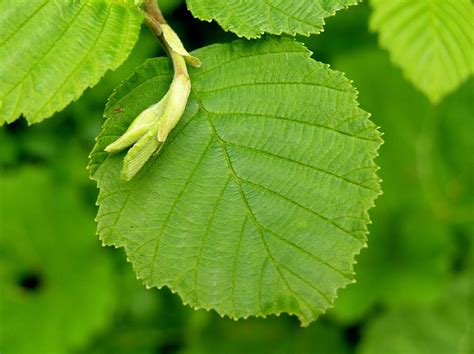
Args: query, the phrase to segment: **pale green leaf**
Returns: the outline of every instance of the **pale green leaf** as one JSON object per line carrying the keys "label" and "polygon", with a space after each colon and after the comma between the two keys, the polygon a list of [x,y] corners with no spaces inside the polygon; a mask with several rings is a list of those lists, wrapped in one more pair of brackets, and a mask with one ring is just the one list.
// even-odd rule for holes
{"label": "pale green leaf", "polygon": [[301,0],[297,2],[281,0],[230,0],[226,1],[212,0],[187,0],[188,7],[194,16],[202,20],[210,21],[215,20],[224,30],[233,32],[242,37],[251,38],[260,37],[263,33],[280,34],[284,33],[294,35],[298,34],[305,35],[316,34],[322,32],[325,23],[324,19],[334,15],[337,11],[352,5],[356,5],[360,0]]}
{"label": "pale green leaf", "polygon": [[367,211],[380,191],[374,159],[381,141],[378,131],[365,112],[358,107],[356,91],[342,74],[310,58],[310,53],[303,45],[288,39],[272,38],[255,42],[239,41],[229,44],[209,46],[193,53],[204,62],[200,69],[190,69],[193,90],[184,116],[170,135],[161,153],[151,158],[139,173],[128,183],[119,178],[124,154],[106,154],[103,149],[120,136],[139,113],[164,95],[172,78],[171,64],[165,58],[147,61],[111,98],[105,113],[108,118],[91,157],[90,171],[100,187],[98,220],[100,237],[105,244],[124,248],[138,275],[148,286],[166,286],[179,293],[184,302],[194,307],[212,309],[234,318],[285,312],[297,315],[304,325],[312,322],[333,303],[338,289],[353,281],[354,256],[365,246],[368,218]]}
{"label": "pale green leaf", "polygon": [[446,95],[453,91],[467,78],[474,72],[473,52],[474,34],[474,8],[471,0],[371,0],[374,11],[371,21],[371,29],[378,31],[381,45],[389,51],[394,62],[401,67],[407,78],[433,102],[437,103]]}
{"label": "pale green leaf", "polygon": [[30,124],[39,122],[64,108],[68,104],[79,97],[85,89],[96,84],[108,69],[115,69],[127,58],[138,37],[142,16],[131,0],[127,1],[109,0],[36,0],[28,1],[6,0],[0,2],[0,125],[16,120],[20,115],[24,115]]}
{"label": "pale green leaf", "polygon": [[100,248],[94,236],[94,223],[89,212],[82,204],[82,196],[69,184],[55,178],[44,169],[30,167],[3,173],[0,179],[0,353],[25,354],[36,353],[59,354],[70,353],[86,344],[88,340],[107,324],[115,307],[114,280],[110,259]]}

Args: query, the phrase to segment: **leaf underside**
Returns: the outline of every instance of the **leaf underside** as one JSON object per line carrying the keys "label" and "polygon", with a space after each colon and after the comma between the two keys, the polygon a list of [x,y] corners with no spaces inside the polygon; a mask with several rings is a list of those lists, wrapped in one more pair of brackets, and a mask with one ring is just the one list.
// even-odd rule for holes
{"label": "leaf underside", "polygon": [[164,58],[149,60],[111,96],[105,114],[107,119],[91,157],[90,170],[99,187],[98,231],[104,244],[124,248],[138,276],[149,287],[168,287],[179,294],[184,302],[196,308],[215,309],[219,314],[237,318],[253,315],[262,316],[284,312],[297,315],[304,325],[314,320],[333,303],[338,289],[353,281],[353,257],[365,246],[368,218],[367,211],[380,191],[374,158],[381,141],[379,133],[366,112],[358,108],[356,91],[342,74],[310,58],[311,53],[302,45],[289,39],[270,38],[256,42],[239,41],[206,47],[193,53],[203,61],[202,68],[190,70],[193,90],[184,116],[172,132],[160,154],[151,158],[140,172],[129,183],[119,179],[124,154],[109,155],[102,150],[120,136],[139,113],[164,95],[172,78],[172,65]]}
{"label": "leaf underside", "polygon": [[142,16],[130,0],[37,0],[27,1],[8,0],[0,2],[0,110],[0,125],[12,122],[23,114],[30,124],[39,122],[61,110],[68,104],[79,97],[85,89],[96,84],[108,69],[115,69],[126,59],[138,37]]}
{"label": "leaf underside", "polygon": [[381,45],[389,51],[394,62],[402,68],[407,78],[433,102],[437,103],[446,95],[453,91],[474,72],[474,63],[473,59],[474,27],[473,22],[474,14],[472,0],[394,0],[390,1],[380,0],[371,0],[374,10],[370,28],[379,32]]}
{"label": "leaf underside", "polygon": [[323,31],[324,19],[334,15],[336,11],[357,4],[361,0],[305,0],[297,2],[281,0],[229,0],[224,2],[217,0],[187,0],[188,7],[194,16],[202,20],[210,21],[215,20],[224,30],[235,32],[239,37],[254,38],[260,37],[263,33],[278,34],[284,33],[294,35],[298,34],[305,35],[316,34]]}

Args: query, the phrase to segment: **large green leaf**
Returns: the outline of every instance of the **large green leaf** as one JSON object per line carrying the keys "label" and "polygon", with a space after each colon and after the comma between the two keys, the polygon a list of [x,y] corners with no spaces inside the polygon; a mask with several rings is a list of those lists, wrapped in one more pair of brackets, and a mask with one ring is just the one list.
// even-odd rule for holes
{"label": "large green leaf", "polygon": [[171,65],[167,59],[148,60],[111,98],[105,113],[108,118],[91,157],[90,171],[100,187],[98,220],[100,237],[105,244],[124,248],[139,277],[149,286],[167,286],[180,294],[184,301],[194,307],[214,309],[233,318],[286,312],[297,315],[304,325],[314,320],[333,303],[338,289],[353,281],[353,258],[365,245],[368,219],[367,211],[380,191],[374,159],[381,141],[378,130],[356,103],[357,92],[342,74],[310,58],[310,51],[293,40],[272,38],[255,42],[239,41],[229,44],[209,46],[194,53],[204,62],[200,69],[190,69],[193,91],[186,111],[160,155],[154,156],[129,183],[119,179],[124,154],[110,155],[102,150],[122,134],[138,113],[161,98],[169,86],[172,75]]}
{"label": "large green leaf", "polygon": [[81,205],[82,197],[70,184],[56,179],[44,169],[30,167],[4,173],[0,178],[0,352],[14,354],[44,353],[53,354],[71,353],[82,346],[110,320],[115,306],[114,295],[114,279],[110,259],[101,251],[94,236],[94,224],[88,210]]}
{"label": "large green leaf", "polygon": [[299,34],[308,35],[322,32],[325,23],[324,19],[335,14],[339,10],[352,5],[356,5],[360,0],[301,0],[296,3],[292,1],[272,0],[230,0],[226,1],[212,0],[187,0],[187,4],[193,15],[202,20],[210,21],[215,20],[224,30],[233,32],[242,37],[253,38],[260,37],[263,33],[280,34],[285,33],[293,35]]}
{"label": "large green leaf", "polygon": [[409,80],[435,103],[457,88],[461,82],[471,75],[474,70],[474,62],[472,57],[474,38],[474,27],[472,19],[474,18],[474,8],[471,0],[371,0],[374,11],[371,23],[371,28],[380,32],[380,44],[389,51],[394,62],[401,67]]}
{"label": "large green leaf", "polygon": [[14,121],[23,114],[30,124],[40,122],[79,97],[86,88],[95,85],[108,69],[115,69],[126,59],[138,37],[142,16],[131,0],[38,0],[28,1],[6,0],[0,2],[0,78],[0,125]]}

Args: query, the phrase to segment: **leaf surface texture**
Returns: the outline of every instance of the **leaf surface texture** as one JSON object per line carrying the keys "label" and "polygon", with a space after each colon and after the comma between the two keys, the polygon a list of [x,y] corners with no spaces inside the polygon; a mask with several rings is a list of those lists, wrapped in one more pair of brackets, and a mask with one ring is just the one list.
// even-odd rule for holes
{"label": "leaf surface texture", "polygon": [[108,69],[116,69],[128,56],[138,37],[142,16],[131,1],[121,0],[37,0],[27,1],[8,0],[0,2],[0,78],[0,125],[16,120],[20,115],[24,115],[30,124],[39,122],[61,110],[72,101],[78,99],[85,89],[96,84]]}
{"label": "leaf surface texture", "polygon": [[140,172],[129,183],[119,179],[124,154],[109,155],[102,150],[122,134],[137,115],[164,95],[172,78],[172,67],[168,60],[163,58],[149,60],[111,96],[105,113],[107,119],[91,157],[90,170],[100,189],[98,219],[100,236],[105,244],[124,248],[138,275],[149,287],[167,286],[180,294],[184,301],[194,307],[215,309],[221,314],[236,318],[285,312],[297,315],[304,325],[312,322],[333,303],[338,289],[353,281],[353,257],[365,246],[368,217],[367,212],[380,190],[374,159],[381,141],[379,133],[366,112],[358,107],[356,91],[344,75],[310,58],[311,53],[302,45],[289,39],[271,38],[256,42],[239,41],[206,47],[193,53],[203,61],[201,69],[190,69],[193,90],[185,114],[171,134],[161,153],[151,158]]}
{"label": "leaf surface texture", "polygon": [[378,31],[381,45],[389,51],[394,62],[401,67],[407,78],[433,102],[437,103],[446,95],[453,91],[465,80],[471,75],[474,70],[473,50],[474,34],[474,8],[471,0],[371,0],[374,11],[371,21],[371,29]]}
{"label": "leaf surface texture", "polygon": [[296,1],[274,0],[231,0],[227,1],[211,0],[187,0],[188,7],[196,18],[209,21],[214,20],[225,30],[233,32],[242,37],[251,38],[260,37],[263,33],[280,34],[284,33],[294,35],[298,34],[307,35],[323,32],[324,19],[335,14],[335,12],[351,5],[355,5],[361,0],[304,0]]}

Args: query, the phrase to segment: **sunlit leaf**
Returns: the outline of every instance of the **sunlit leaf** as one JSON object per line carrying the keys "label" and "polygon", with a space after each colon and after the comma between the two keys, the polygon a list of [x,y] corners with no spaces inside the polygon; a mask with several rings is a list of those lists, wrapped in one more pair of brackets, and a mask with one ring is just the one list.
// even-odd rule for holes
{"label": "sunlit leaf", "polygon": [[38,122],[61,110],[72,101],[78,99],[85,89],[96,84],[108,69],[115,69],[127,58],[138,37],[142,16],[131,0],[60,0],[36,0],[28,1],[6,0],[0,2],[0,125],[16,120],[20,115],[24,115],[30,124]]}
{"label": "sunlit leaf", "polygon": [[457,88],[474,70],[474,61],[472,56],[474,39],[474,6],[471,0],[371,0],[374,11],[371,23],[371,28],[379,32],[381,45],[389,51],[394,62],[402,68],[407,78],[433,102],[437,103],[445,96]]}
{"label": "sunlit leaf", "polygon": [[196,18],[208,21],[215,20],[225,30],[231,31],[242,37],[253,38],[260,37],[263,33],[280,34],[284,33],[294,35],[298,34],[307,35],[323,32],[324,19],[334,15],[337,11],[352,5],[356,5],[361,0],[301,0],[297,2],[277,0],[232,0],[225,1],[213,0],[187,0],[188,7]]}

